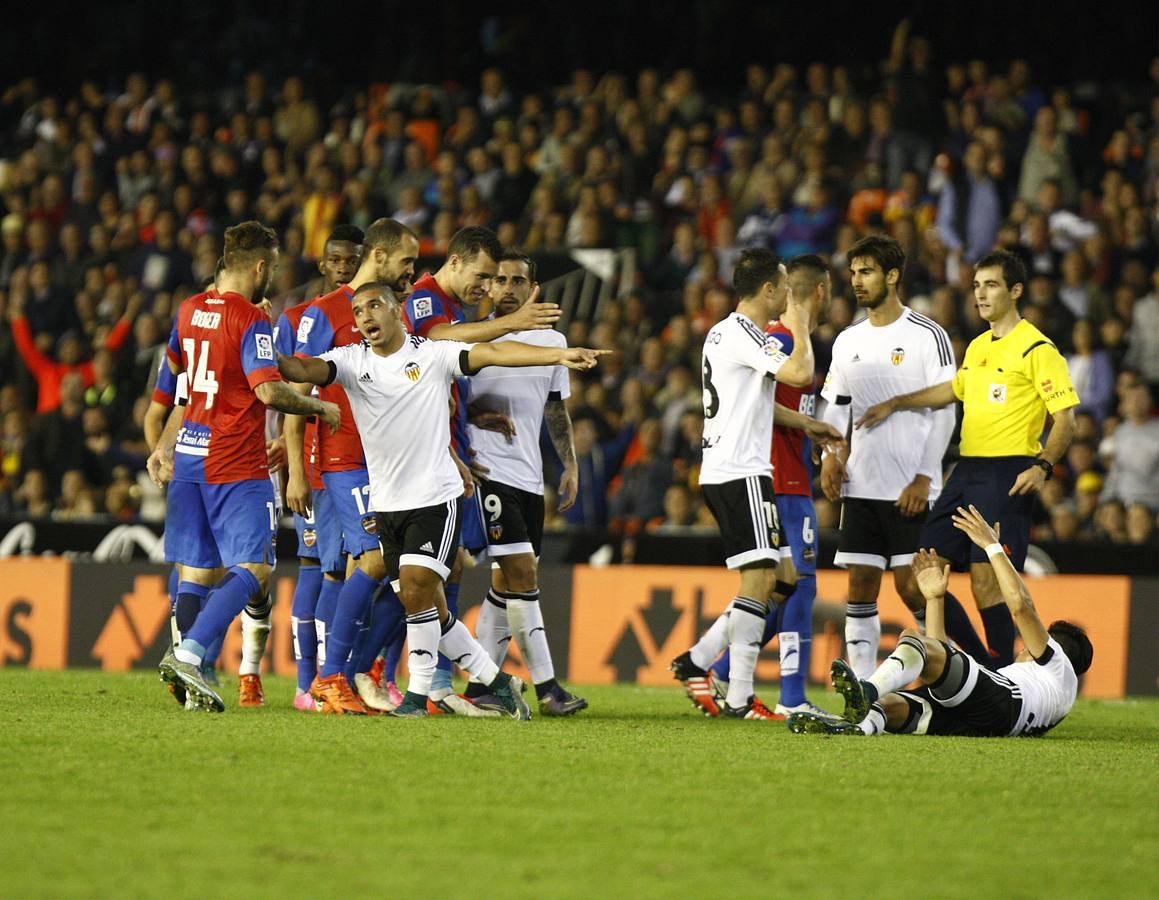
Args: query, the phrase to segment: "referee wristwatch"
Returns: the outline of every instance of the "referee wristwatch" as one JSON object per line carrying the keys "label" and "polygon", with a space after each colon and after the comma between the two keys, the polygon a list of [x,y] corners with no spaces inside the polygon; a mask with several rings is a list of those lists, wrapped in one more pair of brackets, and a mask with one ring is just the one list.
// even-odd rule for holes
{"label": "referee wristwatch", "polygon": [[1039,467],[1044,472],[1044,480],[1047,481],[1051,480],[1053,472],[1053,464],[1043,457],[1038,457],[1033,461],[1032,465]]}

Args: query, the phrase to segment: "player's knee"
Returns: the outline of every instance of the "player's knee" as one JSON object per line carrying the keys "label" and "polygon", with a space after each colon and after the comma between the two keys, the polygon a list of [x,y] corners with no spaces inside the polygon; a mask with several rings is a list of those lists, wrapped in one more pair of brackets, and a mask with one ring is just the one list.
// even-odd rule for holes
{"label": "player's knee", "polygon": [[267,591],[270,576],[272,571],[272,566],[264,563],[242,563],[241,567],[248,571],[258,582],[262,592]]}
{"label": "player's knee", "polygon": [[500,567],[509,590],[519,592],[534,591],[537,587],[537,569],[534,556],[526,553],[514,556],[502,558],[500,562]]}
{"label": "player's knee", "polygon": [[881,571],[871,566],[855,565],[849,567],[849,587],[850,599],[856,602],[863,601],[867,602],[875,600],[880,589]]}
{"label": "player's knee", "polygon": [[366,552],[358,559],[358,567],[369,577],[376,581],[380,581],[384,579],[386,575],[386,571],[384,562],[381,553],[375,552]]}

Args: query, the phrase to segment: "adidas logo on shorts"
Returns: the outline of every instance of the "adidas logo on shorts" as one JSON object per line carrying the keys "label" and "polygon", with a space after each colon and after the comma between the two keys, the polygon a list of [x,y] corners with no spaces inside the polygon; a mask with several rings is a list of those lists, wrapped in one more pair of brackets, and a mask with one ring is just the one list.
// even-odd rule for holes
{"label": "adidas logo on shorts", "polygon": [[422,544],[419,549],[424,552],[430,553],[434,554],[434,550],[432,545],[429,541]]}

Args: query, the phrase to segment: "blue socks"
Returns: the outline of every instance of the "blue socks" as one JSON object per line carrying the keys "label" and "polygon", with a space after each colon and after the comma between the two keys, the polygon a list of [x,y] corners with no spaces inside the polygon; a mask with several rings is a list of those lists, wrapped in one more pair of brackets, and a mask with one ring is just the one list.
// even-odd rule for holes
{"label": "blue socks", "polygon": [[[436,670],[432,682],[432,690],[451,689],[453,666],[450,660],[444,655],[439,653]],[[447,609],[452,619],[457,618],[458,614],[458,601],[460,586],[458,582],[446,582],[445,587],[445,593]]]}
{"label": "blue socks", "polygon": [[182,638],[188,635],[199,615],[207,596],[212,588],[208,586],[180,580],[177,589],[174,613],[178,631]]}
{"label": "blue socks", "polygon": [[323,581],[322,572],[320,566],[301,566],[292,601],[291,619],[293,630],[294,654],[297,666],[297,689],[307,691],[316,673],[317,637],[314,617]]}
{"label": "blue socks", "polygon": [[380,652],[387,644],[392,644],[405,634],[406,616],[404,608],[389,584],[385,584],[375,600],[371,609],[366,639],[356,656],[355,672],[368,672]]}
{"label": "blue socks", "polygon": [[[780,651],[781,658],[780,703],[785,706],[798,706],[806,701],[805,686],[808,675],[811,653],[813,608],[816,595],[816,575],[799,575],[795,590],[783,606],[782,620],[778,627],[782,644]],[[794,640],[796,645],[796,660],[791,656]]]}
{"label": "blue socks", "polygon": [[212,644],[223,637],[231,623],[260,591],[261,587],[256,577],[243,567],[235,566],[228,571],[224,577],[208,594],[204,608],[182,641],[181,649],[190,651],[205,661],[206,651]]}
{"label": "blue socks", "polygon": [[368,613],[371,601],[380,584],[360,569],[356,569],[346,581],[338,595],[336,607],[332,621],[328,622],[326,649],[326,658],[320,675],[327,677],[344,671],[360,629]]}

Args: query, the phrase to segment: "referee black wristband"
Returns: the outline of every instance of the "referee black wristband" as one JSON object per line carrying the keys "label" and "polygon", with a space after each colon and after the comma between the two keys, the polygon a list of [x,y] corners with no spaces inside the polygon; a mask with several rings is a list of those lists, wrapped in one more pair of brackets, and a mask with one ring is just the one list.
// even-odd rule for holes
{"label": "referee black wristband", "polygon": [[1033,462],[1033,465],[1037,466],[1042,469],[1045,477],[1044,480],[1047,481],[1051,480],[1053,473],[1053,464],[1046,459],[1038,456]]}

